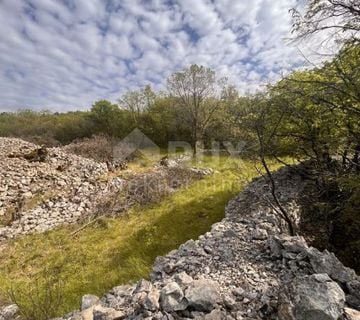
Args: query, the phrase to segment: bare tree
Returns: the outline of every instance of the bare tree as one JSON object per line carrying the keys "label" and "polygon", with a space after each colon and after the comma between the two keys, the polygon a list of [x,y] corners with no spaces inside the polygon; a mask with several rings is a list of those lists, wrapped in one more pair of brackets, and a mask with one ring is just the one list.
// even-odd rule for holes
{"label": "bare tree", "polygon": [[216,98],[216,87],[217,83],[214,71],[203,66],[199,66],[195,64],[179,72],[177,72],[170,76],[167,83],[169,92],[183,108],[185,118],[189,123],[191,127],[191,142],[194,154],[196,154],[196,148],[197,142],[203,138],[204,132],[211,121],[218,106],[218,101]]}
{"label": "bare tree", "polygon": [[293,31],[296,35],[296,40],[302,40],[312,35],[325,31],[325,30],[330,31],[331,36],[336,37],[340,40],[350,40],[358,43],[360,40],[360,0],[308,0],[306,4],[304,14],[302,14],[296,9],[292,9],[291,11],[293,18]]}
{"label": "bare tree", "polygon": [[233,125],[238,126],[243,130],[250,130],[254,136],[256,143],[256,149],[257,155],[267,175],[263,177],[268,179],[272,201],[269,202],[278,217],[285,222],[289,230],[289,234],[293,236],[295,233],[295,229],[294,224],[290,215],[282,204],[278,196],[276,183],[267,161],[269,156],[277,156],[274,152],[276,149],[276,141],[279,128],[283,120],[284,114],[283,112],[272,112],[273,105],[271,103],[264,94],[257,94],[257,95],[239,100],[240,104],[230,111],[233,115],[231,120]]}

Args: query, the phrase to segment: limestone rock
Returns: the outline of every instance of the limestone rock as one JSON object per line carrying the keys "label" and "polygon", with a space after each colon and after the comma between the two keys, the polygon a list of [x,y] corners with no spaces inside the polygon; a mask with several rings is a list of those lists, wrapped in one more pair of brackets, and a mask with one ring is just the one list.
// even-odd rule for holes
{"label": "limestone rock", "polygon": [[184,294],[182,290],[179,285],[175,282],[170,282],[161,290],[160,301],[161,308],[165,311],[170,312],[182,310],[186,310],[187,304],[185,300],[184,302]]}
{"label": "limestone rock", "polygon": [[118,320],[123,318],[124,314],[122,311],[118,311],[114,309],[110,308],[108,308],[98,305],[99,306],[95,306],[93,310],[93,320]]}
{"label": "limestone rock", "polygon": [[189,304],[189,306],[199,311],[210,311],[215,308],[216,303],[219,302],[220,298],[218,284],[211,280],[201,279],[203,280],[196,280],[191,283],[185,292],[185,296]]}
{"label": "limestone rock", "polygon": [[134,294],[142,292],[149,293],[151,291],[152,287],[152,286],[151,282],[147,281],[148,280],[141,279],[138,283],[134,291]]}
{"label": "limestone rock", "polygon": [[212,311],[208,314],[206,314],[204,319],[207,320],[226,320],[227,318],[226,313],[223,311],[217,309]]}
{"label": "limestone rock", "polygon": [[357,278],[355,271],[351,269],[346,267],[338,260],[334,254],[326,250],[322,253],[318,250],[314,248],[309,248],[307,252],[310,260],[310,263],[316,273],[326,273],[333,279],[342,283],[346,283],[353,280]]}
{"label": "limestone rock", "polygon": [[268,236],[267,230],[258,228],[254,231],[253,235],[253,239],[258,240],[266,240]]}
{"label": "limestone rock", "polygon": [[191,282],[192,284],[193,279],[192,277],[187,274],[187,273],[183,271],[175,275],[174,280],[181,286],[179,287],[186,288]]}
{"label": "limestone rock", "polygon": [[2,309],[0,309],[0,319],[3,320],[13,320],[16,315],[17,315],[19,311],[19,307],[15,304],[14,304],[6,306]]}
{"label": "limestone rock", "polygon": [[160,306],[159,305],[160,291],[155,288],[149,292],[144,301],[144,308],[148,310],[153,311],[158,310]]}
{"label": "limestone rock", "polygon": [[344,310],[345,318],[348,320],[360,320],[360,311],[355,310],[350,308],[345,308]]}
{"label": "limestone rock", "polygon": [[344,307],[345,298],[345,294],[337,283],[331,280],[327,274],[314,274],[314,275],[297,278],[289,284],[281,294],[280,298],[279,313],[279,320],[336,320],[342,315],[342,311]]}
{"label": "limestone rock", "polygon": [[87,294],[82,297],[81,308],[81,310],[84,310],[89,308],[99,303],[99,297],[89,294]]}

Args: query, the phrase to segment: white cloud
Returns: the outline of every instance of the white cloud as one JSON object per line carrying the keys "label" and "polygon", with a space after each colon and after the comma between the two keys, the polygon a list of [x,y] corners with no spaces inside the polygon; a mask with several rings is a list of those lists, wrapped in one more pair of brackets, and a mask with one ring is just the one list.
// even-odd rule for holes
{"label": "white cloud", "polygon": [[0,17],[2,24],[0,31],[0,110],[13,110],[26,107],[41,109],[66,110],[89,107],[97,99],[116,99],[125,91],[151,83],[155,88],[161,89],[171,73],[191,63],[203,64],[216,70],[219,76],[228,76],[242,92],[254,91],[268,81],[275,81],[282,72],[286,72],[304,60],[296,49],[288,46],[283,39],[289,35],[291,21],[287,10],[296,5],[296,0],[245,0],[241,1],[225,0],[154,0],[150,1],[132,0],[16,0],[1,0],[0,5]]}

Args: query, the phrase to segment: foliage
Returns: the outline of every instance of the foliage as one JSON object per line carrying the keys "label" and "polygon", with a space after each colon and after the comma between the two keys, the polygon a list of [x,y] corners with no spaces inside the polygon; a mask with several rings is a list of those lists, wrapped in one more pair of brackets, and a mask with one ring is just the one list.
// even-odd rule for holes
{"label": "foliage", "polygon": [[[167,92],[155,92],[149,87],[124,93],[117,104],[104,100],[95,102],[90,111],[61,113],[24,111],[0,114],[0,135],[20,137],[52,145],[69,143],[76,138],[90,137],[94,134],[103,134],[111,138],[122,138],[137,127],[164,149],[169,141],[179,140],[189,142],[196,152],[196,142],[202,139],[208,148],[212,142],[241,142],[250,158],[258,157],[266,167],[268,158],[277,159],[280,163],[283,156],[308,160],[310,178],[315,184],[309,209],[320,224],[336,225],[329,229],[330,245],[346,263],[359,268],[359,261],[353,259],[360,251],[359,227],[360,121],[360,87],[359,0],[308,0],[304,16],[294,10],[294,32],[299,40],[328,29],[335,32],[341,49],[333,58],[314,68],[295,71],[268,87],[262,92],[252,95],[240,96],[234,86],[217,81],[215,71],[203,66],[192,65],[169,76]],[[222,216],[223,206],[233,194],[242,188],[238,184],[234,189],[232,184],[236,181],[233,169],[217,163],[219,173],[169,197],[164,202],[132,210],[130,215],[117,220],[110,219],[80,236],[77,243],[68,238],[71,227],[14,241],[13,246],[4,251],[0,268],[0,282],[21,281],[29,283],[36,272],[63,258],[70,261],[63,272],[68,280],[62,289],[66,299],[58,309],[59,313],[74,307],[80,294],[90,292],[101,293],[113,285],[146,276],[155,256],[169,251],[190,237],[196,237]],[[330,23],[335,16],[338,21],[336,25]],[[253,172],[245,165],[245,171]]]}
{"label": "foliage", "polygon": [[190,67],[175,73],[169,78],[167,84],[170,95],[174,98],[174,103],[182,107],[183,109],[182,117],[184,121],[188,123],[191,131],[191,144],[195,154],[196,152],[196,143],[203,138],[205,130],[211,121],[215,112],[218,108],[218,99],[216,99],[216,84],[217,84],[214,71],[203,66],[191,65]]}
{"label": "foliage", "polygon": [[[250,179],[258,174],[252,162],[234,158],[224,157],[219,158],[205,157],[197,166],[211,167],[217,171],[214,175],[210,176],[176,192],[159,203],[135,208],[118,219],[108,218],[78,234],[76,239],[70,237],[71,232],[79,226],[71,226],[41,234],[24,237],[10,242],[2,251],[0,259],[0,291],[3,298],[11,286],[17,289],[15,297],[21,297],[21,305],[25,311],[32,309],[33,303],[27,295],[32,292],[40,291],[42,298],[47,286],[46,274],[53,274],[57,272],[61,285],[54,287],[55,292],[59,289],[63,299],[60,304],[54,304],[53,316],[63,314],[77,308],[80,296],[87,293],[102,294],[114,286],[136,280],[142,277],[147,277],[156,256],[165,254],[191,238],[195,239],[200,235],[208,231],[211,225],[223,217],[225,204],[239,192]],[[38,312],[36,320],[46,319]],[[273,168],[279,167],[275,164]],[[36,277],[39,281],[35,282]]]}

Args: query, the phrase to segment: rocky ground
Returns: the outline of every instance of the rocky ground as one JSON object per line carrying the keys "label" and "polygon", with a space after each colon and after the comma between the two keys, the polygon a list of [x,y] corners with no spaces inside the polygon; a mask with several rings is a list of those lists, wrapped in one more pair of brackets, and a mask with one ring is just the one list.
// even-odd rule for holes
{"label": "rocky ground", "polygon": [[[100,299],[91,295],[83,296],[81,309],[62,318],[68,320],[87,319],[205,319],[209,320],[226,319],[276,319],[285,320],[360,319],[360,279],[353,270],[344,267],[334,255],[326,251],[320,252],[316,249],[308,246],[302,236],[290,237],[269,203],[267,183],[262,179],[258,179],[249,185],[247,189],[229,203],[226,209],[226,217],[212,227],[211,231],[195,240],[190,240],[166,256],[156,258],[149,281],[142,280],[131,286],[120,286],[114,288]],[[298,211],[296,203],[306,182],[286,167],[275,174],[281,200],[295,217]]]}
{"label": "rocky ground", "polygon": [[26,234],[42,232],[53,229],[61,225],[86,221],[102,214],[119,214],[135,204],[145,204],[157,200],[176,189],[212,173],[210,169],[186,168],[181,165],[186,159],[162,159],[161,163],[145,172],[139,173],[121,170],[115,171],[111,165],[66,152],[67,148],[53,148],[43,149],[39,146],[19,139],[0,137],[0,241]]}
{"label": "rocky ground", "polygon": [[107,165],[64,152],[59,148],[48,149],[47,153],[41,161],[33,161],[24,157],[40,147],[19,139],[0,138],[0,221],[7,226],[0,227],[0,239],[12,238],[22,234],[37,232],[42,232],[63,224],[78,221],[80,217],[85,216],[91,212],[99,199],[109,193],[121,189],[122,181],[116,177],[103,181],[99,178],[108,172]]}
{"label": "rocky ground", "polygon": [[[289,237],[286,226],[273,210],[267,182],[261,178],[250,183],[246,190],[240,194],[227,205],[225,218],[197,240],[190,240],[165,256],[156,258],[149,280],[141,280],[133,285],[115,287],[101,298],[90,295],[83,296],[81,309],[56,320],[82,320],[149,319],[169,320],[176,319],[204,319],[209,320],[226,319],[230,320],[250,319],[311,320],[360,319],[360,279],[353,270],[344,267],[334,255],[326,251],[320,252],[316,249],[308,246],[301,236]],[[64,160],[62,152],[57,149],[51,149],[54,155],[51,161],[38,164],[26,163],[23,159],[9,158],[2,153],[0,160],[9,169],[1,171],[1,181],[7,177],[7,172],[17,173],[17,182],[9,181],[1,184],[9,187],[1,193],[2,207],[19,196],[19,190],[34,193],[32,180],[34,170],[39,170],[45,174],[36,178],[69,196],[63,196],[64,206],[81,205],[73,200],[78,189],[90,178],[85,176],[93,169],[95,181],[89,186],[98,191],[96,177],[102,175],[105,169],[102,165],[76,158],[70,164],[67,170],[74,173],[69,183],[63,177],[63,172],[56,169]],[[274,175],[278,189],[278,196],[296,222],[299,217],[298,201],[307,182],[289,168],[283,168]],[[13,319],[18,310],[13,304],[0,311],[0,320]],[[0,143],[10,144],[15,148],[30,148],[34,146],[25,146],[17,140],[5,140]],[[35,208],[25,213],[22,217],[31,217],[40,208]],[[54,201],[55,212],[65,212]],[[15,224],[12,228],[17,228],[22,229]]]}

